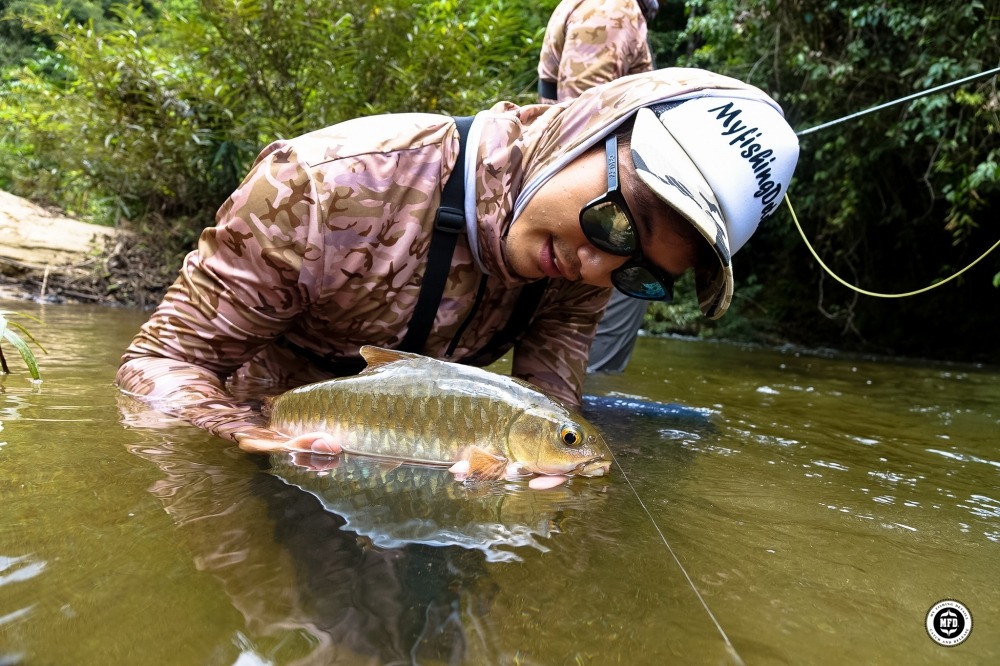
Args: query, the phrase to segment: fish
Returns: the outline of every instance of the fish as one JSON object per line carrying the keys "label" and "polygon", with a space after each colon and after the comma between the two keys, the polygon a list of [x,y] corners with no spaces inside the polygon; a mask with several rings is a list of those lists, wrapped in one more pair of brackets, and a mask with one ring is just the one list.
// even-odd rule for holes
{"label": "fish", "polygon": [[[288,437],[315,432],[330,433],[347,453],[418,464],[448,467],[457,480],[468,482],[548,476],[561,481],[573,476],[596,477],[608,475],[613,457],[600,431],[582,416],[525,381],[478,368],[373,346],[362,346],[360,353],[368,365],[360,374],[305,385],[264,400],[261,408],[271,430]],[[545,480],[533,487],[556,485]]]}
{"label": "fish", "polygon": [[294,452],[272,456],[266,472],[314,496],[326,511],[339,515],[345,522],[343,529],[353,532],[376,549],[395,549],[417,544],[439,547],[457,546],[467,550],[479,550],[492,562],[521,561],[524,554],[531,551],[548,552],[551,541],[566,522],[597,511],[608,495],[607,485],[593,483],[566,485],[552,491],[534,492],[517,483],[456,484],[446,468],[404,463],[346,453],[333,457],[322,454]]}

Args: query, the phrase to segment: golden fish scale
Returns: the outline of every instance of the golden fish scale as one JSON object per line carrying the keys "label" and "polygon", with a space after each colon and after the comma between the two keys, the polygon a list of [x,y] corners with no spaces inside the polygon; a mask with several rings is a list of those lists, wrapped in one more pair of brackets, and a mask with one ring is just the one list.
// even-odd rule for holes
{"label": "golden fish scale", "polygon": [[459,459],[463,448],[473,444],[502,455],[506,454],[505,438],[508,423],[521,410],[517,400],[520,387],[515,386],[513,391],[499,383],[493,386],[450,376],[431,381],[426,371],[414,374],[402,371],[389,371],[339,380],[305,390],[292,390],[273,403],[270,421],[272,426],[287,435],[324,430],[332,434],[346,451],[350,452],[439,464],[451,463]]}
{"label": "golden fish scale", "polygon": [[[323,476],[318,476],[311,470],[292,464],[279,462],[272,465],[272,471],[277,470],[280,476],[287,481],[337,496],[348,497],[353,508],[364,508],[370,505],[385,508],[387,498],[402,497],[407,503],[411,502],[413,493],[417,492],[443,500],[466,499],[471,491],[460,484],[456,484],[453,477],[442,470],[410,465],[389,465],[380,462],[375,464],[359,462],[355,457]],[[502,494],[497,494],[498,498],[502,498]]]}

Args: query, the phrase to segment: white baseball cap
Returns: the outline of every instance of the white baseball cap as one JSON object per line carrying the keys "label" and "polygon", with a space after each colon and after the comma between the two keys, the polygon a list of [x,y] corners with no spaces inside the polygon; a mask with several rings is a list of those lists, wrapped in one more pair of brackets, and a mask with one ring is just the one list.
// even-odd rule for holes
{"label": "white baseball cap", "polygon": [[631,146],[634,165],[640,178],[656,195],[689,220],[712,246],[719,260],[718,268],[695,275],[700,308],[706,316],[716,320],[729,308],[733,290],[732,255],[745,244],[760,223],[778,208],[791,180],[799,152],[798,139],[778,107],[764,100],[719,96],[706,96],[671,104],[642,108],[637,113],[632,133]]}

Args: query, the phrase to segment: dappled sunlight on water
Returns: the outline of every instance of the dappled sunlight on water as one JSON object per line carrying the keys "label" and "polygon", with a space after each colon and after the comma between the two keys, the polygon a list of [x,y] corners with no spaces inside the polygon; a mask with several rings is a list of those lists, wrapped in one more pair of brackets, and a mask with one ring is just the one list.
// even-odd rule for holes
{"label": "dappled sunlight on water", "polygon": [[[580,479],[549,492],[499,486],[476,492],[407,470],[252,456],[181,422],[165,420],[121,398],[111,383],[120,353],[146,315],[130,311],[14,303],[6,307],[38,314],[46,325],[32,330],[50,351],[41,360],[44,382],[34,386],[20,373],[0,383],[0,664],[319,664],[810,663],[995,663],[1000,657],[1000,600],[994,571],[1000,562],[1000,374],[995,369],[843,357],[679,340],[641,339],[627,374],[589,377],[587,415],[602,428],[618,462],[607,479]],[[940,648],[925,635],[924,615],[944,598],[959,598],[976,618],[972,636],[957,648]]]}

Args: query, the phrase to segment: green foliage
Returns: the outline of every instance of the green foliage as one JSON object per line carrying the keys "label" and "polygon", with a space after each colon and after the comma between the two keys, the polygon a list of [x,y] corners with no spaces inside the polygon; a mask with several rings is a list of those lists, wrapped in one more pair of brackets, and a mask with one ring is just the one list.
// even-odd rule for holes
{"label": "green foliage", "polygon": [[0,97],[0,187],[111,224],[122,222],[155,235],[176,219],[188,220],[193,230],[203,227],[237,184],[260,149],[274,139],[292,136],[352,117],[376,113],[420,111],[460,114],[480,110],[500,99],[532,100],[533,70],[547,12],[523,0],[481,0],[476,2],[388,0],[205,0],[199,4],[173,0],[157,7],[116,5],[87,17],[62,4],[10,6],[21,32],[37,37],[33,58],[23,66],[6,69]]}
{"label": "green foliage", "polygon": [[700,335],[704,330],[705,320],[701,314],[695,293],[694,280],[691,272],[687,272],[676,281],[674,290],[675,300],[671,302],[651,302],[648,306],[642,328],[648,333],[656,335],[665,334]]}
{"label": "green foliage", "polygon": [[[66,0],[62,3],[0,0],[0,187],[89,217],[138,229],[156,247],[188,244],[237,184],[260,149],[275,138],[288,137],[359,115],[407,111],[467,114],[501,101],[533,102],[538,49],[554,0],[164,0],[124,6],[105,0]],[[1000,101],[994,77],[857,118],[802,137],[802,154],[790,194],[808,235],[834,272],[874,292],[909,291],[950,275],[987,249],[1000,235]],[[1000,3],[889,3],[870,0],[690,0],[664,3],[650,31],[657,64],[705,67],[756,84],[780,101],[793,128],[805,129],[994,67],[1000,60]],[[859,296],[827,278],[808,256],[786,212],[778,212],[734,259],[739,285],[731,312],[718,322],[698,320],[694,302],[651,308],[648,329],[725,336],[775,332],[803,342],[863,343],[878,349],[964,357],[976,346],[996,356],[988,336],[999,324],[1000,257],[994,255],[947,287],[895,304]]]}
{"label": "green foliage", "polygon": [[735,289],[733,299],[726,314],[718,320],[709,320],[702,315],[698,303],[693,274],[689,271],[680,277],[675,284],[675,300],[669,303],[653,302],[648,307],[642,328],[652,335],[671,334],[751,342],[767,342],[772,340],[773,326],[768,320],[758,300],[765,288],[752,274]]}
{"label": "green foliage", "polygon": [[[29,345],[21,336],[22,335],[44,352],[45,350],[34,338],[28,330],[20,323],[9,319],[13,317],[24,317],[40,323],[42,322],[31,315],[5,310],[0,310],[0,342],[4,341],[8,342],[16,348],[27,367],[33,380],[40,381],[40,373],[36,359]],[[0,349],[0,372],[5,375],[11,373],[1,347]],[[15,330],[20,331],[20,335]]]}
{"label": "green foliage", "polygon": [[[13,17],[33,10],[34,0],[0,0],[0,57],[0,69],[22,64],[32,58],[37,48],[42,47],[50,49],[55,46],[55,42],[44,35],[35,32]],[[92,23],[101,27],[108,24],[114,19],[109,13],[110,1],[95,2],[91,0],[65,0],[62,4],[67,19],[82,24]]]}
{"label": "green foliage", "polygon": [[100,31],[95,22],[77,23],[61,7],[35,5],[22,18],[22,24],[53,39],[58,45],[55,51],[46,51],[31,64],[11,73],[0,102],[0,117],[7,121],[0,149],[20,157],[0,178],[0,182],[37,200],[59,204],[70,211],[114,222],[121,218],[138,219],[154,214],[166,217],[199,214],[208,197],[217,198],[222,190],[234,185],[238,167],[225,132],[233,120],[205,73],[189,66],[188,55],[161,48],[162,36],[153,25],[164,27],[167,34],[182,27],[167,20],[157,24],[139,8],[114,7],[117,27]]}
{"label": "green foliage", "polygon": [[[1000,118],[995,76],[861,117],[801,137],[802,152],[790,195],[810,239],[833,271],[862,288],[884,292],[910,291],[943,278],[970,262],[1000,237]],[[793,128],[806,129],[995,67],[1000,60],[1000,6],[996,3],[877,2],[704,0],[684,3],[689,18],[678,63],[716,70],[761,86],[781,103]],[[808,256],[785,211],[765,224],[750,244],[735,257],[736,273],[746,276],[749,267],[769,288],[762,293],[763,326],[780,323],[788,335],[818,341],[850,334],[839,342],[868,342],[878,348],[939,355],[945,343],[959,350],[977,336],[975,320],[982,324],[985,303],[996,303],[995,276],[1000,269],[1000,257],[993,256],[984,270],[974,269],[953,289],[946,288],[894,304],[858,295],[826,279]],[[961,343],[956,335],[967,329],[972,337]],[[887,327],[888,311],[900,320]],[[926,334],[948,321],[949,329]]]}

